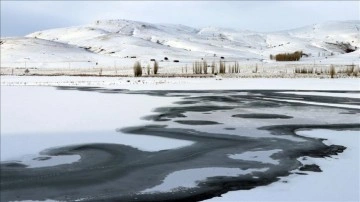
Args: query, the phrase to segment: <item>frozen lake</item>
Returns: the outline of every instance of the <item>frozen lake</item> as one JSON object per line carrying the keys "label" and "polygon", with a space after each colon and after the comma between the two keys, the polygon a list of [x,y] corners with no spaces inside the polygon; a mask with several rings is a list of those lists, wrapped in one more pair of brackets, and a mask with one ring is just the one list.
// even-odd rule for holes
{"label": "frozen lake", "polygon": [[[126,90],[118,88],[64,86],[60,87],[28,86],[1,86],[1,201],[27,200],[84,201],[147,201],[180,200],[192,201],[203,200],[264,201],[281,192],[288,193],[273,200],[312,200],[301,195],[304,184],[317,182],[318,186],[312,187],[314,200],[323,201],[345,199],[359,201],[359,154],[360,106],[359,91],[303,90],[292,91],[286,90],[203,90]],[[338,175],[333,183],[341,186],[321,187],[334,172]],[[336,191],[337,199],[331,194]]]}

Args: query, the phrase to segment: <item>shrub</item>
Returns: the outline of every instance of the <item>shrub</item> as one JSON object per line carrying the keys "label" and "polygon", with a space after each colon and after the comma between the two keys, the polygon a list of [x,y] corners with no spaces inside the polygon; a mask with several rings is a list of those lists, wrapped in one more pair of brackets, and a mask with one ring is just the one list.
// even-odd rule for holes
{"label": "shrub", "polygon": [[30,72],[29,69],[26,69],[25,72],[25,74],[28,74]]}
{"label": "shrub", "polygon": [[157,74],[158,73],[159,65],[157,61],[154,62],[154,67],[153,68],[154,74]]}
{"label": "shrub", "polygon": [[134,76],[137,77],[141,77],[142,75],[142,69],[141,65],[139,61],[136,61],[134,64],[133,68],[134,72]]}
{"label": "shrub", "polygon": [[299,58],[301,58],[303,54],[302,51],[297,51],[293,53],[284,53],[275,55],[275,60],[278,61],[297,61],[301,59]]}

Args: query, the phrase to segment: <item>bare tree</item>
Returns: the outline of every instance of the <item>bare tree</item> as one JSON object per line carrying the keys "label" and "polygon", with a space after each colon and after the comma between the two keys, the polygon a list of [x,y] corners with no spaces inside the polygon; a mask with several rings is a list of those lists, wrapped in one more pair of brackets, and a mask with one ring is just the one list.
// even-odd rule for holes
{"label": "bare tree", "polygon": [[153,68],[154,74],[157,74],[158,73],[159,65],[157,61],[154,62],[154,67]]}
{"label": "bare tree", "polygon": [[142,72],[141,63],[138,61],[137,60],[134,64],[133,68],[134,72],[134,76],[136,77],[140,77],[142,76]]}

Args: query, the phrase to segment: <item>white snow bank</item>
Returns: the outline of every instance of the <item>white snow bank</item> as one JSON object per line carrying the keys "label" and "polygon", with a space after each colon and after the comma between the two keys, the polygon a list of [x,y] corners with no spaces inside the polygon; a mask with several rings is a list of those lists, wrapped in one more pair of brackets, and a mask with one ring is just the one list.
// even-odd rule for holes
{"label": "white snow bank", "polygon": [[141,78],[97,77],[82,77],[60,76],[53,77],[49,76],[1,76],[1,85],[4,86],[22,85],[31,86],[104,86],[114,88],[121,88],[137,90],[215,90],[244,89],[270,90],[274,89],[281,90],[360,90],[360,80],[355,78],[339,79],[326,79],[308,78],[288,79],[284,78],[280,79],[258,78],[254,79],[248,78],[175,78]]}

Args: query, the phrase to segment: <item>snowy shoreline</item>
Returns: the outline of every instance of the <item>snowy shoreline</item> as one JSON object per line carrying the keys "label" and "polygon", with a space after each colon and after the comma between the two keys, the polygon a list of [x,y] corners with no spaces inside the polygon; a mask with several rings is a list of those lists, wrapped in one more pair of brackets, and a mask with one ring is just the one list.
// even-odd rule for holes
{"label": "snowy shoreline", "polygon": [[360,79],[356,78],[323,79],[315,78],[224,78],[220,77],[208,78],[157,78],[111,77],[102,77],[56,76],[1,76],[1,86],[90,86],[95,87],[122,88],[132,90],[206,90],[210,89],[215,90],[282,90],[323,90],[356,91],[360,90]]}

